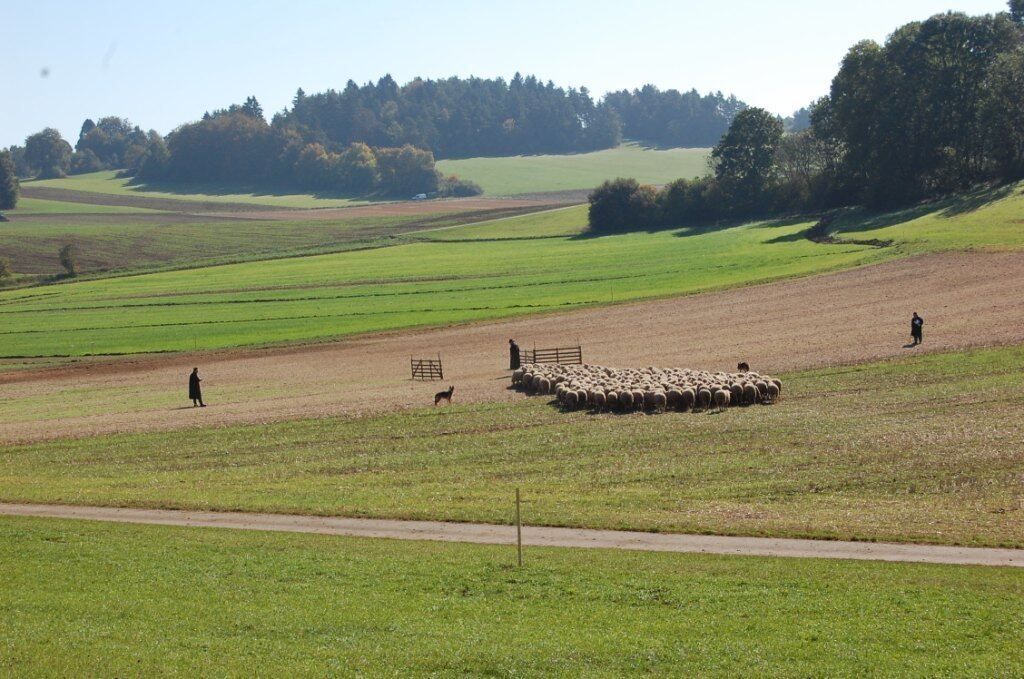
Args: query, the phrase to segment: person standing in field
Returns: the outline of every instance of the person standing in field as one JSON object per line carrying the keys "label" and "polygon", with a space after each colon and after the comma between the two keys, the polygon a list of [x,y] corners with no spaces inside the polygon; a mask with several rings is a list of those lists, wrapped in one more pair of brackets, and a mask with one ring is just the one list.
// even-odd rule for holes
{"label": "person standing in field", "polygon": [[923,330],[924,320],[919,316],[917,312],[914,312],[911,320],[911,333],[914,346],[921,344],[923,341]]}
{"label": "person standing in field", "polygon": [[520,349],[516,342],[511,338],[509,341],[510,365],[510,370],[515,370],[521,367]]}
{"label": "person standing in field", "polygon": [[189,397],[192,401],[194,407],[206,407],[202,397],[200,384],[202,380],[199,376],[197,367],[195,367],[189,377]]}

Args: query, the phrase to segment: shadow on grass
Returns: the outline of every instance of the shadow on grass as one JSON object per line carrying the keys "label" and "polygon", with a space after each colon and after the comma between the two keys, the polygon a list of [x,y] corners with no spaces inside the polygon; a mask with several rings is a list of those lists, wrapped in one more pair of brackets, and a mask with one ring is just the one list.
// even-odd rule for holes
{"label": "shadow on grass", "polygon": [[[725,220],[711,224],[693,225],[681,227],[677,225],[673,226],[654,227],[617,232],[592,232],[588,230],[571,237],[570,240],[588,240],[612,236],[617,236],[640,233],[650,234],[672,232],[673,237],[684,238],[709,234],[743,226],[748,226],[754,229],[768,229],[781,228],[800,224],[814,218],[804,215],[793,215],[791,216],[760,220],[741,219]],[[802,232],[796,235],[792,240],[799,240],[803,237]],[[780,237],[779,242],[791,239],[787,237]]]}

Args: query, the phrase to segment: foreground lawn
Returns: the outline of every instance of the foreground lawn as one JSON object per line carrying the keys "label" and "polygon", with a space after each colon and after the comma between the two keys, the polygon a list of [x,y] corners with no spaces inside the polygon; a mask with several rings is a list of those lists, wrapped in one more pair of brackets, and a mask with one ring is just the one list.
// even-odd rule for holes
{"label": "foreground lawn", "polygon": [[487,157],[437,161],[438,170],[477,182],[490,195],[510,195],[569,190],[592,189],[606,180],[621,177],[632,177],[643,183],[664,184],[682,177],[691,178],[706,175],[709,149],[681,149],[655,150],[632,143],[626,143],[617,148],[581,154],[501,157]]}
{"label": "foreground lawn", "polygon": [[756,675],[820,676],[901,675],[1011,676],[1024,672],[1019,632],[1024,622],[1024,578],[1017,570],[813,560],[799,560],[529,548],[525,568],[513,568],[511,548],[178,528],[0,518],[0,562],[5,582],[0,591],[0,673],[25,676],[254,675],[487,675],[491,676]]}
{"label": "foreground lawn", "polygon": [[58,179],[34,180],[23,182],[27,187],[47,187],[106,194],[143,196],[187,200],[199,200],[211,202],[242,203],[280,207],[307,208],[328,207],[342,207],[369,202],[363,199],[344,197],[327,197],[310,194],[280,194],[241,190],[236,186],[224,186],[213,184],[148,184],[130,185],[131,178],[117,177],[118,171],[111,170],[70,176]]}
{"label": "foreground lawn", "polygon": [[[1024,347],[925,356],[891,363],[812,371],[784,377],[784,400],[776,406],[729,410],[725,414],[599,415],[560,412],[539,397],[512,403],[423,410],[372,418],[319,420],[58,441],[0,449],[0,500],[100,505],[238,510],[505,523],[515,487],[521,486],[528,499],[527,523],[659,531],[929,542],[1024,547],[1024,372]],[[0,403],[0,417],[23,418],[23,414]]]}

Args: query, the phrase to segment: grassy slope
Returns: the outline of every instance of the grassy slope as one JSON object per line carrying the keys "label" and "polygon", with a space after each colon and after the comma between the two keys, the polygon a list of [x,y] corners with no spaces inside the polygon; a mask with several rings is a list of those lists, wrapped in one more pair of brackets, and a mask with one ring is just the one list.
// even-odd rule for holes
{"label": "grassy slope", "polygon": [[[918,357],[897,362],[808,372],[785,377],[784,400],[777,406],[730,410],[724,414],[604,415],[559,412],[543,398],[523,398],[521,402],[423,410],[372,418],[319,420],[58,441],[0,450],[0,500],[16,501],[262,511],[469,521],[505,522],[512,489],[522,485],[530,501],[526,521],[543,524],[688,532],[943,542],[1024,547],[1024,387],[1024,347]],[[0,402],[0,418],[32,419],[30,412]]]}
{"label": "grassy slope", "polygon": [[681,177],[696,177],[707,173],[708,149],[684,149],[652,150],[630,143],[614,149],[573,155],[548,155],[442,160],[437,163],[439,170],[479,183],[488,195],[508,195],[593,188],[605,180],[620,177],[632,177],[643,183],[664,184]]}
{"label": "grassy slope", "polygon": [[65,243],[72,242],[78,246],[81,271],[85,274],[140,272],[164,269],[191,268],[234,262],[335,252],[374,245],[388,245],[392,234],[424,225],[425,229],[474,219],[471,214],[447,214],[348,218],[343,220],[257,221],[206,222],[184,221],[172,214],[142,222],[132,220],[130,214],[109,222],[92,218],[68,218],[55,214],[45,221],[0,223],[0,253],[18,273],[53,274],[60,270],[56,254]]}
{"label": "grassy slope", "polygon": [[156,184],[130,185],[130,178],[118,178],[116,170],[69,176],[61,179],[23,181],[27,187],[48,187],[107,194],[132,195],[189,200],[202,200],[212,202],[243,203],[281,207],[309,208],[324,207],[341,207],[368,202],[364,200],[342,197],[328,197],[311,194],[279,194],[241,191],[235,186],[223,186],[212,184]]}
{"label": "grassy slope", "polygon": [[1017,187],[1014,194],[965,212],[971,200],[881,219],[861,216],[845,225],[858,238],[884,237],[896,239],[896,246],[882,249],[859,245],[817,245],[802,236],[811,223],[766,223],[708,232],[671,231],[598,238],[531,238],[533,234],[577,233],[585,224],[585,207],[467,228],[465,242],[437,242],[457,239],[461,230],[432,231],[407,244],[386,249],[252,263],[0,293],[0,322],[5,326],[2,356],[84,355],[212,348],[319,339],[356,333],[504,317],[579,306],[680,294],[815,273],[917,253],[950,248],[1018,248],[1024,246],[1024,197]]}
{"label": "grassy slope", "polygon": [[6,585],[0,589],[0,674],[42,676],[214,675],[219,676],[394,675],[491,676],[739,676],[861,676],[865,674],[978,676],[1015,675],[1024,672],[1019,633],[1024,617],[1024,579],[1014,570],[896,564],[543,549],[528,549],[525,568],[512,569],[510,548],[127,525],[0,518],[0,562]]}

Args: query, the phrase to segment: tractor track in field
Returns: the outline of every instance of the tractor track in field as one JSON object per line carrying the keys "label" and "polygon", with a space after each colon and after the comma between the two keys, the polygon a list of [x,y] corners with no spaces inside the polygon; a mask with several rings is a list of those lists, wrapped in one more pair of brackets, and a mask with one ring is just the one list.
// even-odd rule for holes
{"label": "tractor track in field", "polygon": [[[443,356],[447,384],[456,385],[455,403],[507,401],[524,397],[508,389],[507,338],[516,337],[525,348],[582,343],[585,361],[616,367],[675,366],[708,369],[734,369],[738,361],[746,361],[756,370],[773,373],[894,358],[927,352],[1024,343],[1024,252],[929,254],[810,277],[716,292],[438,328],[365,335],[320,344],[82,360],[72,365],[0,371],[0,434],[0,442],[12,443],[133,431],[155,431],[321,417],[375,414],[430,405],[437,385],[409,381],[409,356]],[[185,408],[185,379],[192,366],[201,367],[209,408]],[[909,316],[916,310],[926,319],[924,346],[909,349]]]}
{"label": "tractor track in field", "polygon": [[[522,544],[529,547],[594,548],[623,550],[791,558],[819,558],[1024,568],[1024,550],[915,544],[835,541],[802,539],[677,534],[556,527],[522,526]],[[33,517],[172,526],[308,533],[337,536],[470,543],[515,546],[517,529],[511,525],[355,518],[297,515],[56,505],[0,503],[0,516]]]}

